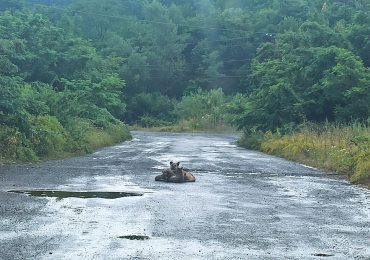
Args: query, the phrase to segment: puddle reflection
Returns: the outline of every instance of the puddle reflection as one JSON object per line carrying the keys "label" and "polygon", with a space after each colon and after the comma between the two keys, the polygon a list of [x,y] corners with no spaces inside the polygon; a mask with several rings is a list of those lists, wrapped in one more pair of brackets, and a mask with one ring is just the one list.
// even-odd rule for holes
{"label": "puddle reflection", "polygon": [[94,198],[111,199],[115,199],[125,197],[143,196],[143,193],[129,192],[101,192],[87,191],[83,192],[69,191],[46,190],[45,190],[12,190],[8,192],[14,193],[25,194],[30,196],[41,197],[52,197],[60,199],[67,198],[80,198],[87,199]]}

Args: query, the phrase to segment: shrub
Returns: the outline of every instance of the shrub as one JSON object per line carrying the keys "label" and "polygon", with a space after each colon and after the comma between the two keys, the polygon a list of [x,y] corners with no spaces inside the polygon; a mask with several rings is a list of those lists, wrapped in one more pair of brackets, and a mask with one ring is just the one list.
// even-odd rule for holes
{"label": "shrub", "polygon": [[208,117],[212,120],[217,121],[224,119],[225,112],[223,108],[228,101],[228,99],[223,93],[222,89],[214,89],[216,90],[205,91],[199,90],[183,97],[181,101],[176,104],[176,111],[180,119],[187,119],[194,118],[199,120],[203,118]]}
{"label": "shrub", "polygon": [[34,149],[39,156],[48,156],[56,154],[61,152],[65,150],[67,139],[67,135],[65,130],[56,117],[50,116],[31,116],[29,121],[31,128],[31,132],[29,138]]}
{"label": "shrub", "polygon": [[262,141],[264,140],[264,135],[262,132],[254,131],[252,132],[244,132],[244,133],[238,142],[238,145],[245,148],[256,150],[260,150],[261,148]]}
{"label": "shrub", "polygon": [[[368,159],[365,161],[360,161],[357,165],[355,173],[352,177],[351,175],[351,181],[355,183],[359,183],[370,184],[370,162]],[[367,156],[367,158],[370,158],[370,152]]]}
{"label": "shrub", "polygon": [[105,146],[109,146],[120,141],[129,140],[131,136],[127,128],[124,124],[120,123],[121,124],[110,124],[109,126],[101,128],[97,128],[90,125],[87,127],[84,138],[85,144],[85,148],[88,153],[94,150]]}
{"label": "shrub", "polygon": [[229,117],[225,109],[230,99],[223,93],[222,89],[213,89],[215,90],[205,91],[199,90],[195,92],[189,94],[185,96],[176,104],[175,111],[182,124],[186,123],[192,130],[200,130],[219,131],[230,130]]}
{"label": "shrub", "polygon": [[0,161],[34,161],[38,160],[38,158],[34,151],[29,147],[29,143],[25,136],[20,133],[18,129],[6,126],[0,125]]}
{"label": "shrub", "polygon": [[171,124],[169,121],[162,120],[152,116],[148,115],[143,115],[145,116],[141,116],[140,121],[139,119],[138,123],[140,126],[148,128],[153,127],[163,126],[167,126]]}
{"label": "shrub", "polygon": [[130,103],[128,105],[127,115],[126,119],[131,123],[137,123],[143,126],[148,123],[152,126],[159,126],[166,122],[170,122],[174,123],[176,120],[174,113],[173,115],[174,106],[173,101],[166,96],[159,93],[140,93],[131,99]]}
{"label": "shrub", "polygon": [[68,132],[69,133],[68,137],[68,141],[66,145],[66,150],[72,153],[82,154],[83,153],[89,152],[92,150],[88,147],[87,143],[85,139],[87,132],[92,128],[92,124],[89,120],[81,118],[70,118],[65,124],[65,128]]}

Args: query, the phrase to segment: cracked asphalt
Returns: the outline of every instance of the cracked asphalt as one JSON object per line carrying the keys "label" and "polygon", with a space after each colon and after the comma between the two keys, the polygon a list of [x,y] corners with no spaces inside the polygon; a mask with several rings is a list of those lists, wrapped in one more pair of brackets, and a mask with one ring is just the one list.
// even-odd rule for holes
{"label": "cracked asphalt", "polygon": [[[253,151],[244,150],[235,145],[238,136],[205,134],[178,134],[134,132],[132,141],[103,149],[89,155],[65,160],[51,161],[35,165],[0,166],[0,259],[215,259],[370,259],[370,191],[352,184],[312,168]],[[178,184],[155,182],[154,177],[167,167],[170,160],[179,161],[186,167],[191,169],[198,180],[194,183]],[[66,196],[39,197],[10,191],[37,191],[55,191],[65,194],[80,194],[80,197]],[[129,196],[107,199],[108,193],[121,194],[139,194],[143,196]],[[103,192],[105,197],[99,197]]]}

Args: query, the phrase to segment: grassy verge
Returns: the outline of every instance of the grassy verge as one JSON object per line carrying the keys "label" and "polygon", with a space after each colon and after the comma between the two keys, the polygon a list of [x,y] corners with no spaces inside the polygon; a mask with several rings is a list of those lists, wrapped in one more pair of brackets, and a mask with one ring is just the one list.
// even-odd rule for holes
{"label": "grassy verge", "polygon": [[19,129],[0,125],[0,163],[5,164],[31,162],[36,162],[53,159],[60,159],[83,154],[90,153],[96,149],[112,145],[119,142],[131,139],[131,135],[127,126],[121,123],[109,124],[104,127],[97,127],[87,120],[77,120],[72,122],[68,127],[64,127],[55,120],[52,120],[50,125],[50,118],[46,118],[48,121],[42,123],[38,122],[37,128],[33,128],[30,134],[27,135],[21,132]]}
{"label": "grassy verge", "polygon": [[129,131],[128,127],[122,124],[117,124],[115,125],[111,125],[107,127],[103,128],[88,127],[85,138],[85,141],[87,145],[87,152],[90,152],[102,147],[106,147],[127,140],[131,140],[131,135]]}
{"label": "grassy verge", "polygon": [[328,125],[322,126],[314,125],[304,126],[298,131],[288,134],[273,133],[269,132],[265,133],[256,133],[243,136],[239,143],[243,147],[259,150],[264,152],[325,170],[341,173],[349,178],[350,182],[361,184],[370,185],[370,128],[360,124],[355,124],[347,126]]}

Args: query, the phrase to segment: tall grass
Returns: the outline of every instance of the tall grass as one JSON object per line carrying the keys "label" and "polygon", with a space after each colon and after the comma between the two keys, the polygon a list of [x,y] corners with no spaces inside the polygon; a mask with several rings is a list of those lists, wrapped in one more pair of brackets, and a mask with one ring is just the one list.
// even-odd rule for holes
{"label": "tall grass", "polygon": [[122,124],[112,124],[104,128],[99,128],[88,126],[86,130],[85,140],[84,140],[88,148],[88,153],[99,148],[109,146],[124,140],[127,140],[131,138],[131,136],[126,126]]}
{"label": "tall grass", "polygon": [[46,116],[41,116],[30,119],[31,130],[29,135],[22,133],[18,128],[0,125],[0,163],[29,162],[35,162],[41,160],[63,158],[70,156],[83,154],[91,152],[99,148],[112,145],[118,142],[130,139],[131,135],[127,127],[122,123],[117,122],[113,124],[107,124],[103,127],[97,127],[91,121],[84,119],[78,119],[70,121],[64,128],[54,117]]}
{"label": "tall grass", "polygon": [[370,127],[359,123],[355,123],[350,125],[340,125],[328,124],[322,125],[306,124],[296,131],[288,134],[277,133],[268,132],[263,134],[245,135],[241,141],[241,145],[251,148],[251,144],[255,144],[252,148],[256,148],[264,152],[323,169],[340,173],[347,175],[350,180],[355,183],[370,184]]}

